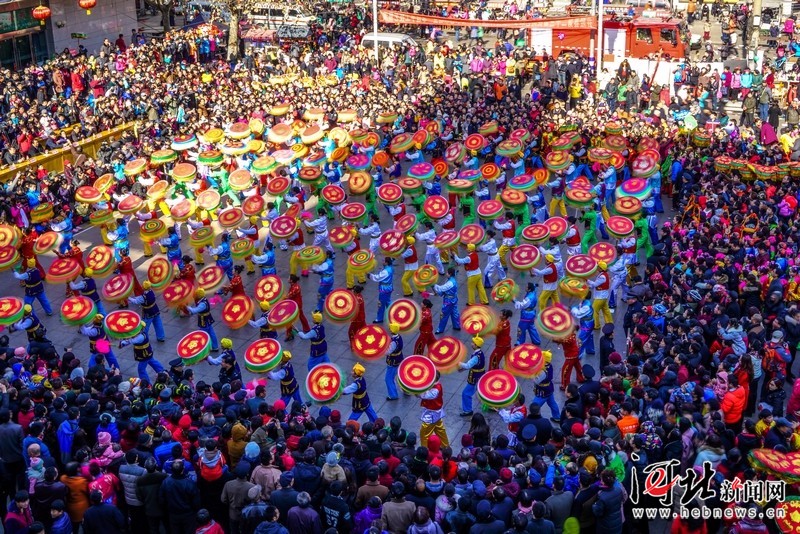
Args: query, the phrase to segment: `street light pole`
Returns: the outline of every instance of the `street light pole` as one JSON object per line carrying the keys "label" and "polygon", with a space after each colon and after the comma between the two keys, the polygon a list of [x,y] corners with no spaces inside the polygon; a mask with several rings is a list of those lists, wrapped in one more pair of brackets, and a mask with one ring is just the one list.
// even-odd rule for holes
{"label": "street light pole", "polygon": [[[762,0],[753,0],[751,17],[749,18],[752,22],[751,32],[751,36],[753,55],[755,59],[758,55],[758,51],[760,35],[761,14],[762,8]],[[746,54],[744,58],[747,58]]]}
{"label": "street light pole", "polygon": [[604,50],[603,45],[604,38],[603,31],[603,14],[604,16],[603,0],[598,0],[597,18],[597,41],[596,45],[597,49],[596,54],[596,76],[599,80],[602,71],[603,57]]}
{"label": "street light pole", "polygon": [[378,21],[377,0],[372,0],[372,14],[373,22],[374,44],[374,50],[376,58],[376,62],[380,67],[379,58],[378,33]]}

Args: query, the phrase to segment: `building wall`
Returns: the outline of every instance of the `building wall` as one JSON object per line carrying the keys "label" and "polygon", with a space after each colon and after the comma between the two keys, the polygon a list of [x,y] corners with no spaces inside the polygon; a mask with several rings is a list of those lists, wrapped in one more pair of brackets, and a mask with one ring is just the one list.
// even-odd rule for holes
{"label": "building wall", "polygon": [[[138,28],[137,23],[135,0],[97,0],[97,4],[91,11],[91,15],[87,15],[85,11],[78,6],[78,0],[51,0],[50,5],[52,12],[52,18],[48,21],[48,25],[52,30],[54,52],[59,53],[65,48],[77,49],[79,41],[70,37],[72,33],[85,33],[88,38],[79,42],[91,53],[97,53],[106,37],[113,43],[119,34],[123,34],[126,43],[130,43],[132,29]],[[59,28],[61,21],[64,26]]]}

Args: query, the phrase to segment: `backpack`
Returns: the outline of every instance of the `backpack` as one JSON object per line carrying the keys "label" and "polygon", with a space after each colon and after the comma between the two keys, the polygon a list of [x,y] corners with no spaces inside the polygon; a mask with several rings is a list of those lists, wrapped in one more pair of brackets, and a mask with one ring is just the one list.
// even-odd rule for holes
{"label": "backpack", "polygon": [[761,363],[763,371],[770,374],[773,377],[780,375],[780,376],[784,376],[786,371],[786,363],[778,354],[774,347],[767,344],[764,348],[764,355]]}
{"label": "backpack", "polygon": [[220,457],[213,467],[202,461],[199,462],[200,466],[199,474],[206,482],[213,482],[221,478],[225,472],[226,468],[223,457],[221,455]]}

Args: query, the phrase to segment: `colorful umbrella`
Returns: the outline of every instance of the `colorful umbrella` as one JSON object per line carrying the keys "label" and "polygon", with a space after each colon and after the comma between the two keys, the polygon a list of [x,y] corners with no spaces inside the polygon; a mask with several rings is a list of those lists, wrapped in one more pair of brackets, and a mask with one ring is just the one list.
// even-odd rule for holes
{"label": "colorful umbrella", "polygon": [[622,216],[611,216],[606,222],[606,228],[609,234],[610,235],[618,239],[622,239],[633,233],[635,227],[633,222],[629,218]]}
{"label": "colorful umbrella", "polygon": [[477,213],[480,218],[486,220],[493,220],[498,218],[505,210],[503,203],[499,200],[491,199],[482,201],[478,206]]}
{"label": "colorful umbrella", "polygon": [[268,313],[267,320],[269,325],[276,329],[287,327],[291,325],[296,320],[299,315],[300,310],[298,304],[294,300],[284,299],[275,304]]}
{"label": "colorful umbrella", "polygon": [[355,274],[364,274],[372,270],[375,265],[375,258],[372,252],[368,250],[362,249],[351,254],[348,258],[348,265]]}
{"label": "colorful umbrella", "polygon": [[198,287],[205,290],[206,293],[210,294],[215,292],[222,288],[225,284],[227,279],[224,269],[217,265],[209,265],[202,269],[196,276],[196,282]]}
{"label": "colorful umbrella", "polygon": [[163,257],[157,257],[152,260],[147,270],[147,277],[151,284],[152,290],[159,291],[167,287],[174,277],[174,267],[171,261]]}
{"label": "colorful umbrella", "polygon": [[432,195],[425,199],[423,206],[423,210],[426,215],[432,219],[440,219],[444,217],[449,213],[450,208],[448,200],[440,195]]}
{"label": "colorful umbrella", "polygon": [[541,258],[541,253],[537,247],[531,244],[521,244],[513,248],[508,257],[508,264],[513,268],[522,271],[529,270],[537,265]]}
{"label": "colorful umbrella", "polygon": [[424,264],[417,269],[414,274],[413,279],[415,285],[420,292],[438,283],[439,273],[435,266],[428,264]]}
{"label": "colorful umbrella", "polygon": [[550,231],[548,225],[535,223],[527,226],[523,229],[521,236],[523,240],[536,245],[542,244],[549,239]]}
{"label": "colorful umbrella", "polygon": [[[2,297],[0,300],[0,325],[7,326],[14,324],[23,318],[24,314],[24,304],[23,300],[16,297]],[[78,297],[81,298],[88,298],[86,297]]]}
{"label": "colorful umbrella", "polygon": [[298,226],[297,219],[283,215],[275,218],[270,224],[269,230],[271,235],[276,239],[286,239],[293,235],[297,232]]}
{"label": "colorful umbrella", "polygon": [[417,229],[419,222],[418,217],[414,214],[405,214],[395,221],[394,228],[402,232],[406,235],[410,235]]}
{"label": "colorful umbrella", "polygon": [[470,224],[461,228],[459,232],[460,242],[466,245],[473,244],[477,246],[483,243],[486,237],[486,233],[483,227],[478,224]]}
{"label": "colorful umbrella", "polygon": [[507,304],[513,300],[519,293],[519,287],[510,277],[497,282],[491,292],[491,296],[494,302],[501,304]]}
{"label": "colorful umbrella", "polygon": [[557,239],[561,239],[567,232],[569,228],[569,225],[566,219],[561,217],[555,216],[547,219],[544,224],[549,228],[550,237]]}
{"label": "colorful umbrella", "polygon": [[189,280],[175,280],[164,289],[163,297],[167,306],[176,309],[188,303],[192,298],[194,290],[194,286]]}
{"label": "colorful umbrella", "polygon": [[568,275],[578,278],[589,278],[597,272],[598,266],[597,261],[588,255],[582,254],[578,254],[568,258],[565,264],[565,270]]}
{"label": "colorful umbrella", "polygon": [[[63,258],[56,258],[51,264],[47,272],[46,281],[50,283],[62,283],[72,281],[81,273],[82,269],[80,265],[76,259],[71,257],[65,257]],[[15,248],[11,250],[15,253],[12,257],[18,258],[19,256]],[[2,257],[7,255],[0,254],[0,260],[4,265],[8,260],[3,261]]]}

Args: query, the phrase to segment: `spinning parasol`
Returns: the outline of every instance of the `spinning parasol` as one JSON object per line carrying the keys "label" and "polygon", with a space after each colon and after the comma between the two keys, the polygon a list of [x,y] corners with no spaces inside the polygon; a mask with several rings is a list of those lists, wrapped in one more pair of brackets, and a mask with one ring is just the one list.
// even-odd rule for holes
{"label": "spinning parasol", "polygon": [[246,350],[244,355],[245,367],[250,371],[256,373],[263,373],[271,371],[278,367],[281,363],[283,354],[283,350],[278,340],[269,338],[257,340],[250,344]]}
{"label": "spinning parasol", "polygon": [[351,345],[353,353],[360,358],[368,361],[380,359],[388,352],[391,342],[390,336],[382,326],[375,324],[367,325],[358,330],[353,336]]}
{"label": "spinning parasol", "polygon": [[134,337],[140,333],[144,326],[144,322],[141,318],[139,314],[133,311],[124,309],[122,310],[116,310],[109,313],[105,316],[103,323],[104,330],[109,337],[116,340],[128,339]]}
{"label": "spinning parasol", "polygon": [[[61,321],[68,326],[81,326],[92,321],[97,313],[97,308],[94,302],[91,298],[82,295],[69,297],[62,303],[60,310]],[[5,316],[9,312],[2,309],[8,302],[4,299],[0,299],[0,312]],[[18,320],[22,318],[22,305],[20,302],[19,316]],[[5,323],[3,318],[0,318],[0,324],[14,324],[12,323]]]}
{"label": "spinning parasol", "polygon": [[388,308],[387,316],[389,323],[394,323],[398,325],[400,333],[407,333],[413,331],[418,327],[421,320],[421,310],[419,306],[413,299],[403,298],[394,301]]}
{"label": "spinning parasol", "polygon": [[505,360],[505,369],[516,376],[522,378],[533,378],[544,370],[545,364],[544,358],[541,350],[538,346],[531,344],[521,344],[511,349],[506,356]]}
{"label": "spinning parasol", "polygon": [[293,300],[285,299],[280,301],[271,308],[268,314],[267,318],[269,325],[276,329],[287,327],[291,325],[296,320],[299,315],[299,305]]}
{"label": "spinning parasol", "polygon": [[418,394],[426,391],[435,385],[436,381],[436,369],[434,364],[429,358],[419,355],[410,355],[403,360],[398,368],[397,380],[400,387],[406,392],[410,394]]}
{"label": "spinning parasol", "polygon": [[480,400],[492,408],[502,408],[510,405],[516,400],[520,393],[518,381],[510,372],[500,369],[497,369],[486,372],[479,380],[476,389]]}
{"label": "spinning parasol", "polygon": [[224,286],[227,279],[224,269],[216,265],[210,265],[203,268],[196,276],[196,282],[198,287],[204,289],[207,294],[214,293],[219,290]]}
{"label": "spinning parasol", "polygon": [[198,363],[207,357],[211,349],[211,339],[209,334],[201,330],[196,330],[184,336],[176,345],[176,352],[184,365],[193,365]]}
{"label": "spinning parasol", "polygon": [[341,289],[335,289],[326,297],[323,311],[328,319],[333,322],[342,323],[350,321],[355,315],[357,311],[357,303],[354,295],[351,290]]}
{"label": "spinning parasol", "polygon": [[448,373],[454,371],[458,368],[459,364],[463,362],[467,354],[467,347],[458,339],[452,336],[445,336],[438,339],[431,344],[427,356],[441,373]]}
{"label": "spinning parasol", "polygon": [[255,298],[260,302],[267,302],[272,305],[282,299],[284,294],[284,285],[280,277],[276,275],[266,275],[257,280],[254,290]]}
{"label": "spinning parasol", "polygon": [[498,318],[494,310],[486,305],[474,305],[469,307],[461,314],[461,326],[463,330],[471,336],[481,336],[494,331],[498,323]]}
{"label": "spinning parasol", "polygon": [[335,365],[330,363],[321,363],[312,368],[306,377],[305,384],[306,390],[312,401],[318,404],[325,404],[335,402],[339,398],[344,387],[342,371]]}
{"label": "spinning parasol", "polygon": [[234,295],[224,305],[221,314],[223,321],[230,329],[235,330],[243,327],[252,319],[255,308],[253,301],[250,297],[243,295]]}

